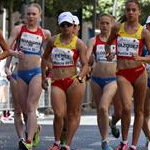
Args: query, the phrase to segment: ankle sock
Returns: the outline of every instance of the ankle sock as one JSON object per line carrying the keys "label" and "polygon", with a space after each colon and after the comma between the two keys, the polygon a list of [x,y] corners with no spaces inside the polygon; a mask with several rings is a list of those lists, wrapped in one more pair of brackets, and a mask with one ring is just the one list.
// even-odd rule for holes
{"label": "ankle sock", "polygon": [[136,146],[134,145],[129,146],[134,149],[135,150],[136,150]]}
{"label": "ankle sock", "polygon": [[128,144],[128,142],[129,141],[125,140],[121,142],[124,144]]}

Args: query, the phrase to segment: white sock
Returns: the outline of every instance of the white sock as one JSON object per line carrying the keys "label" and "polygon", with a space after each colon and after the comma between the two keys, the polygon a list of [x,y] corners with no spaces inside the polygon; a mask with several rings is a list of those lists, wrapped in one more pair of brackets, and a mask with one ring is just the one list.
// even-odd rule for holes
{"label": "white sock", "polygon": [[132,148],[136,150],[136,146],[135,145],[131,145],[131,149]]}
{"label": "white sock", "polygon": [[57,145],[60,145],[60,141],[55,141],[56,146]]}
{"label": "white sock", "polygon": [[124,144],[127,144],[128,142],[129,141],[125,140],[121,142]]}

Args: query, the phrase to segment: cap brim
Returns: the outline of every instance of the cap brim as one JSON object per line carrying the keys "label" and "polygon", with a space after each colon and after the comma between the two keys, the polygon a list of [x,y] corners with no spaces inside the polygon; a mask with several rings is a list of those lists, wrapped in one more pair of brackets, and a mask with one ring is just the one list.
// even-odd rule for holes
{"label": "cap brim", "polygon": [[64,22],[67,22],[73,24],[73,22],[71,20],[67,19],[61,19],[63,20],[59,21],[59,25]]}

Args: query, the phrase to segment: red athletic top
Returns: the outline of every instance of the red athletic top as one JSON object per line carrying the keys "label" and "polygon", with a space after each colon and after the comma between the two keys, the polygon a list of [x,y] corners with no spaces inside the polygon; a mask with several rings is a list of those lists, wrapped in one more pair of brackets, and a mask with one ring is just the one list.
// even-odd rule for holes
{"label": "red athletic top", "polygon": [[24,24],[21,29],[20,33],[18,37],[18,41],[19,41],[18,45],[18,49],[22,51],[26,54],[31,55],[41,55],[43,41],[45,40],[45,37],[41,28],[39,27],[38,26],[37,31],[32,31],[28,30],[26,26]]}

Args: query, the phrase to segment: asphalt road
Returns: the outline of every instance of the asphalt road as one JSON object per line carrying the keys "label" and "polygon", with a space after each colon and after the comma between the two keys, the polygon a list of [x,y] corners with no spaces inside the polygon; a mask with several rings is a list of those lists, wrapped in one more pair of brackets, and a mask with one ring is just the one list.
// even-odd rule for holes
{"label": "asphalt road", "polygon": [[[78,129],[74,138],[72,142],[71,148],[73,149],[80,150],[101,150],[101,138],[96,123],[96,116],[94,115],[87,114],[84,116],[82,116],[81,123],[80,127]],[[12,120],[10,121],[4,121],[4,123],[0,123],[0,150],[17,150],[18,148],[18,139],[16,134],[15,131],[14,125]],[[39,119],[39,123],[42,124],[41,141],[38,147],[33,149],[37,150],[47,150],[47,149],[53,142],[54,138],[53,133],[53,129],[52,124],[53,116],[50,116],[42,118]],[[145,137],[143,134],[143,132],[141,132],[140,140],[139,141],[138,146],[138,150],[146,150],[145,145]],[[121,139],[122,138],[117,139],[115,138],[110,134],[109,138],[110,142],[110,144],[115,150],[115,148],[119,143]],[[131,142],[132,132],[132,125],[131,125],[129,133],[129,142]],[[120,123],[118,123],[118,127],[120,128]],[[132,123],[133,121],[133,116],[132,118]]]}

